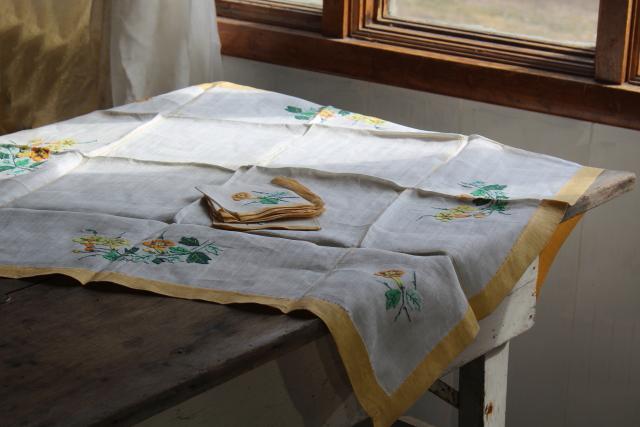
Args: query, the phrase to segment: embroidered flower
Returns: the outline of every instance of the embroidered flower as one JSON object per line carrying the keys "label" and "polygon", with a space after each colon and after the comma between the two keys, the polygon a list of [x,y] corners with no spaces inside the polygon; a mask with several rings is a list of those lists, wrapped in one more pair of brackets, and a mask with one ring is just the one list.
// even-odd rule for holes
{"label": "embroidered flower", "polygon": [[389,269],[391,270],[386,270],[374,273],[374,275],[392,280],[396,283],[399,288],[403,288],[404,284],[401,279],[405,273],[403,270],[395,269]]}
{"label": "embroidered flower", "polygon": [[50,150],[45,147],[23,147],[20,151],[15,157],[22,158],[30,158],[34,162],[41,162],[49,158],[50,154]]}
{"label": "embroidered flower", "polygon": [[253,197],[250,193],[244,192],[239,192],[232,195],[232,199],[235,201],[238,201],[252,198]]}
{"label": "embroidered flower", "polygon": [[156,239],[152,240],[143,242],[143,245],[148,247],[148,249],[144,249],[144,251],[149,252],[157,251],[163,253],[168,249],[176,245],[176,243],[170,240],[160,239]]}
{"label": "embroidered flower", "polygon": [[317,115],[319,117],[323,120],[326,120],[334,117],[335,115],[334,111],[328,108],[324,108],[319,111]]}
{"label": "embroidered flower", "polygon": [[71,252],[84,254],[80,259],[92,257],[101,257],[112,262],[152,263],[157,265],[167,263],[207,264],[221,253],[222,249],[209,240],[202,242],[197,238],[192,236],[182,236],[178,243],[164,238],[164,232],[158,238],[142,242],[143,249],[136,245],[131,246],[129,241],[120,236],[110,237],[99,235],[95,229],[84,229],[85,235],[71,240],[84,246],[83,250],[75,249]]}
{"label": "embroidered flower", "polygon": [[[129,240],[119,237],[109,237],[98,235],[89,235],[76,238],[72,239],[72,241],[83,245],[84,247],[84,252],[95,252],[95,245],[103,246],[113,250],[123,246],[126,246],[130,244]],[[83,252],[81,251],[73,251],[76,252]]]}
{"label": "embroidered flower", "polygon": [[391,270],[386,270],[375,273],[374,275],[386,278],[392,278],[390,279],[396,278],[400,278],[406,273],[402,270],[396,269],[389,269]]}
{"label": "embroidered flower", "polygon": [[403,270],[397,269],[388,269],[373,274],[386,279],[390,279],[392,283],[385,280],[376,280],[380,283],[385,286],[385,304],[386,310],[398,309],[393,320],[397,321],[401,313],[405,313],[408,321],[412,321],[409,311],[421,311],[423,307],[423,298],[417,288],[417,280],[415,270],[410,277],[410,283],[406,284],[402,281],[402,277],[406,274]]}
{"label": "embroidered flower", "polygon": [[[55,141],[48,143],[43,143],[42,146],[50,150],[55,153],[61,152],[66,150],[76,145],[76,141],[72,139],[68,138],[67,139],[63,139]],[[32,146],[40,146],[33,143],[32,141]]]}
{"label": "embroidered flower", "polygon": [[377,118],[377,117],[368,116],[356,113],[352,113],[347,117],[351,120],[367,124],[372,125],[376,127],[383,125],[385,122],[385,120]]}
{"label": "embroidered flower", "polygon": [[434,215],[421,215],[417,220],[430,216],[442,222],[448,222],[459,219],[471,218],[482,219],[487,217],[496,212],[500,214],[509,215],[509,197],[505,191],[508,185],[498,184],[488,184],[483,181],[477,180],[470,182],[462,182],[459,185],[465,188],[470,188],[475,189],[469,194],[462,194],[456,197],[461,200],[469,203],[469,205],[460,205],[450,208],[434,208],[441,211]]}

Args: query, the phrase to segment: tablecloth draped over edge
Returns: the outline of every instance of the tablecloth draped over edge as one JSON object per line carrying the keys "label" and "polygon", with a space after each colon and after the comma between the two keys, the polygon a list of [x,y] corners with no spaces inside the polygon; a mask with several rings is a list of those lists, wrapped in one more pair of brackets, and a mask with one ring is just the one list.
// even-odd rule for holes
{"label": "tablecloth draped over edge", "polygon": [[540,255],[541,259],[541,282],[561,243],[579,218],[564,224],[560,224],[568,206],[576,202],[603,170],[584,166],[558,191],[554,200],[543,200],[526,225],[495,275],[483,290],[469,299],[470,307],[459,322],[425,357],[398,388],[390,396],[378,383],[363,341],[345,309],[336,304],[320,298],[306,297],[297,300],[219,290],[188,287],[180,284],[142,278],[111,271],[96,272],[83,268],[35,267],[11,265],[0,265],[0,276],[20,278],[58,273],[72,277],[83,284],[98,281],[108,281],[132,288],[180,298],[195,299],[225,304],[238,303],[257,303],[274,307],[286,313],[296,310],[307,310],[318,316],[328,327],[334,339],[359,402],[372,418],[376,426],[388,426],[395,420],[432,384],[451,361],[471,342],[478,332],[478,321],[489,315],[510,291],[529,265]]}

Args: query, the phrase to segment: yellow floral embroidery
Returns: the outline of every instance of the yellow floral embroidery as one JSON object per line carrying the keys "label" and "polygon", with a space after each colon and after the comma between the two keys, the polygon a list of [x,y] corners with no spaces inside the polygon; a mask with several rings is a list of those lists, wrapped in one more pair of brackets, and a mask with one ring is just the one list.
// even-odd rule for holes
{"label": "yellow floral embroidery", "polygon": [[149,241],[145,241],[141,244],[148,247],[143,250],[149,252],[154,252],[163,253],[170,248],[177,245],[176,243],[170,240],[160,239],[154,239]]}
{"label": "yellow floral embroidery", "polygon": [[393,282],[378,280],[378,282],[385,286],[385,304],[386,310],[390,310],[395,309],[399,306],[398,310],[394,317],[394,323],[398,318],[404,312],[409,322],[412,321],[409,311],[421,311],[423,307],[423,298],[417,288],[417,280],[415,271],[412,272],[411,283],[406,285],[402,279],[406,272],[399,269],[390,269],[374,273],[374,275],[385,279],[389,279]]}
{"label": "yellow floral embroidery", "polygon": [[46,162],[50,157],[52,153],[59,153],[67,150],[76,144],[75,140],[69,138],[47,142],[42,139],[34,139],[23,145],[17,143],[13,141],[9,141],[9,143],[0,143],[0,173],[4,173],[12,175],[18,175],[33,171]]}
{"label": "yellow floral embroidery", "polygon": [[141,246],[133,245],[121,235],[116,237],[109,237],[98,234],[97,230],[89,229],[84,229],[85,235],[71,239],[72,241],[82,245],[83,249],[74,249],[73,252],[84,254],[79,259],[94,257],[100,257],[111,262],[123,262],[163,264],[168,263],[207,264],[221,253],[222,249],[209,240],[202,242],[197,237],[187,236],[182,236],[177,243],[164,238],[164,233],[155,239],[143,241]]}
{"label": "yellow floral embroidery", "polygon": [[251,194],[246,192],[239,192],[232,195],[232,199],[235,201],[238,201],[252,198]]}
{"label": "yellow floral embroidery", "polygon": [[319,117],[321,123],[336,117],[341,117],[345,119],[369,125],[378,128],[384,125],[386,121],[380,118],[359,114],[329,106],[314,108],[303,109],[295,106],[288,106],[284,108],[288,112],[293,114],[295,119],[307,121],[314,119],[315,117]]}

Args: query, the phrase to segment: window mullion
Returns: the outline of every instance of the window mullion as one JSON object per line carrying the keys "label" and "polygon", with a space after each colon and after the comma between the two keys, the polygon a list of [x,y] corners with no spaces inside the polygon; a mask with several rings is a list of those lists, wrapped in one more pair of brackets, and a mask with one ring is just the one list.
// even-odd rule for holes
{"label": "window mullion", "polygon": [[600,0],[598,19],[598,27],[596,43],[595,70],[595,77],[597,81],[619,84],[626,80],[626,72],[630,39],[632,6],[633,0]]}

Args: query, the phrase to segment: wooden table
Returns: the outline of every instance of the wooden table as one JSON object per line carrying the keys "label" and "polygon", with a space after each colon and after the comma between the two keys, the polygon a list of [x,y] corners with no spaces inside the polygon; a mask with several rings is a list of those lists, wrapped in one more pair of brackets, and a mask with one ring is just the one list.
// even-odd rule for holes
{"label": "wooden table", "polygon": [[[229,306],[164,297],[103,283],[82,287],[62,276],[25,280],[0,279],[0,424],[10,426],[131,425],[327,334],[327,330],[319,319],[299,313],[285,316],[274,310],[256,305]],[[535,262],[506,301],[495,313],[483,320],[481,336],[449,368],[461,367],[460,393],[439,382],[432,387],[433,391],[460,407],[460,419],[469,418],[471,425],[500,425],[501,383],[497,385],[491,372],[503,370],[506,384],[506,361],[509,340],[534,324],[527,314],[526,304],[515,304],[508,301],[536,301],[526,298],[535,279]],[[636,175],[627,172],[605,171],[576,205],[567,212],[565,219],[586,211],[631,189]],[[511,326],[495,329],[489,322],[506,322]],[[491,402],[495,418],[483,416]]]}

